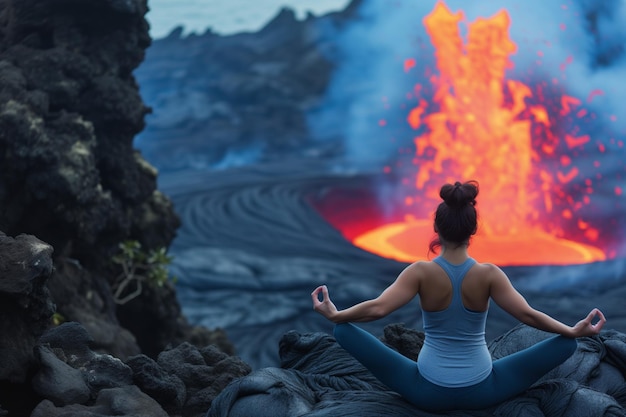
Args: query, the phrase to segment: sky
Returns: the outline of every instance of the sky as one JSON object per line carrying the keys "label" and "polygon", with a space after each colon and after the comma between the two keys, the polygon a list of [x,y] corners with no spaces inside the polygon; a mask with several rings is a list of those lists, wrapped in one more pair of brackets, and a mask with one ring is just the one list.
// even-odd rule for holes
{"label": "sky", "polygon": [[294,10],[299,18],[305,17],[307,12],[319,15],[334,11],[342,10],[349,4],[350,0],[147,0],[150,10],[146,17],[151,26],[150,35],[156,39],[167,36],[177,26],[184,26],[184,34],[194,33],[203,34],[208,27],[218,34],[225,35],[246,31],[256,31],[261,28],[278,13],[281,8],[288,7]]}

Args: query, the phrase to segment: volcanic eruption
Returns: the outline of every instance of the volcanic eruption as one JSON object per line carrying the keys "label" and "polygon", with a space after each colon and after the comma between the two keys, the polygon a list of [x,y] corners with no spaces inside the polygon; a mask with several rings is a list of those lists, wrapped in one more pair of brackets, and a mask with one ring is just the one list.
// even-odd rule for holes
{"label": "volcanic eruption", "polygon": [[[590,217],[594,204],[594,186],[604,178],[598,169],[608,146],[589,129],[598,116],[584,105],[604,92],[593,88],[586,100],[567,94],[566,87],[558,78],[520,80],[507,77],[507,71],[513,67],[510,57],[518,48],[509,35],[510,14],[504,9],[491,16],[466,23],[463,11],[452,12],[441,0],[422,21],[435,51],[436,68],[420,68],[418,59],[408,58],[402,63],[406,76],[417,78],[403,105],[405,122],[411,127],[413,148],[407,165],[407,156],[383,167],[381,175],[398,184],[402,195],[400,206],[390,210],[395,214],[384,219],[367,219],[362,215],[338,215],[333,212],[336,202],[318,202],[317,207],[327,219],[358,247],[402,262],[427,258],[426,248],[433,237],[432,212],[440,201],[438,193],[441,184],[472,179],[480,183],[478,206],[480,219],[478,237],[470,243],[470,254],[482,260],[502,265],[577,264],[601,261],[615,257],[615,251],[601,244],[611,232],[610,226]],[[381,117],[378,121],[382,137],[391,120]],[[618,197],[623,193],[619,182],[611,191]],[[623,142],[610,138],[612,146],[623,148]],[[359,220],[369,225],[355,225]],[[572,60],[570,55],[562,67]],[[363,211],[362,202],[357,210]]]}

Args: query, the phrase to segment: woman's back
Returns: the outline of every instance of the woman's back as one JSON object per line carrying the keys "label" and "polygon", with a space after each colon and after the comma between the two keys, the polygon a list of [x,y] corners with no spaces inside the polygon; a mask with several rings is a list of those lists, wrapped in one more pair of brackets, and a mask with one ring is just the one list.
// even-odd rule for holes
{"label": "woman's back", "polygon": [[[434,312],[445,310],[450,304],[453,292],[452,283],[448,275],[440,265],[433,261],[429,262],[420,262],[421,275],[419,295],[422,310]],[[475,311],[486,311],[489,305],[490,289],[487,277],[492,267],[491,265],[475,263],[467,272],[461,285],[461,297],[463,304],[468,310]]]}

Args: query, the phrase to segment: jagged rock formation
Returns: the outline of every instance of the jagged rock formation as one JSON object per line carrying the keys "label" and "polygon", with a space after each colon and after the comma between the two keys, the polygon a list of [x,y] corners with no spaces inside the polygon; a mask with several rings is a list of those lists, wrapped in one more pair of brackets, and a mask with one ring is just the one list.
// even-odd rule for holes
{"label": "jagged rock formation", "polygon": [[[144,128],[144,117],[149,111],[142,101],[133,72],[144,58],[144,52],[151,42],[146,21],[147,0],[66,0],[62,1],[0,0],[0,229],[9,236],[28,235],[32,237],[1,237],[3,246],[19,247],[19,251],[3,253],[0,274],[3,321],[1,326],[0,415],[6,409],[12,415],[25,415],[41,399],[44,385],[31,381],[38,368],[57,362],[46,348],[32,352],[36,340],[51,323],[51,316],[56,310],[61,320],[80,322],[89,336],[92,351],[124,359],[143,352],[154,357],[164,349],[188,341],[204,346],[214,343],[222,350],[232,354],[232,346],[223,332],[191,327],[182,315],[172,285],[150,288],[121,309],[113,302],[111,285],[119,270],[110,261],[123,240],[137,240],[146,250],[169,246],[180,223],[169,199],[156,189],[157,172],[133,147],[134,136]],[[73,401],[85,399],[85,387],[79,384],[70,389]],[[56,376],[76,374],[67,368]],[[26,269],[18,271],[13,265],[22,265]],[[53,394],[49,397],[58,402],[59,397]]]}
{"label": "jagged rock formation", "polygon": [[141,99],[132,71],[139,65],[150,42],[144,15],[147,10],[146,1],[138,0],[124,2],[111,0],[51,2],[4,0],[0,4],[3,31],[0,40],[0,152],[0,186],[1,228],[8,234],[33,233],[54,247],[57,256],[75,258],[88,267],[104,265],[121,240],[131,236],[151,247],[168,244],[174,236],[178,221],[167,199],[162,197],[156,189],[156,172],[133,148],[133,138],[144,126],[144,117],[148,110]]}
{"label": "jagged rock formation", "polygon": [[[124,239],[137,239],[149,247],[169,244],[179,223],[169,201],[156,190],[156,173],[132,147],[133,136],[143,128],[143,118],[148,110],[143,104],[131,72],[142,60],[150,40],[143,15],[147,11],[145,1],[120,2],[116,1],[68,2],[10,1],[0,1],[0,19],[4,29],[0,38],[0,198],[0,228],[10,235],[25,233],[33,234],[54,246],[57,269],[52,290],[59,311],[66,319],[83,321],[95,331],[102,348],[121,354],[138,353],[136,341],[118,325],[114,306],[110,301],[106,271],[112,255]],[[87,293],[93,298],[81,304]]]}
{"label": "jagged rock formation", "polygon": [[[422,411],[405,401],[397,394],[390,391],[335,342],[333,338],[323,333],[301,334],[289,331],[280,341],[281,368],[263,368],[233,382],[215,399],[207,417],[270,416],[275,417],[308,416],[358,416],[362,417],[387,415],[413,417],[442,415]],[[624,397],[626,386],[624,375],[626,354],[626,335],[612,331],[593,338],[580,338],[578,351],[563,364],[551,371],[525,393],[500,405],[485,410],[449,412],[445,415],[473,417],[498,415],[510,417],[517,416],[557,417],[623,416],[626,411]],[[499,358],[545,338],[545,333],[520,325],[489,345],[493,358]],[[396,325],[387,327],[382,340],[408,357],[416,360],[423,337],[421,333]]]}
{"label": "jagged rock formation", "polygon": [[[170,201],[156,189],[157,172],[133,147],[134,136],[144,128],[144,115],[150,110],[143,104],[133,72],[144,58],[144,52],[151,42],[144,16],[147,10],[146,0],[121,1],[109,0],[46,2],[31,0],[2,0],[0,4],[0,19],[3,28],[0,34],[0,229],[12,236],[22,233],[33,234],[54,247],[55,272],[50,289],[59,313],[66,319],[79,321],[88,327],[99,349],[124,357],[138,353],[140,348],[155,355],[169,343],[183,341],[192,330],[182,318],[171,285],[152,291],[120,310],[112,303],[110,286],[117,271],[111,267],[111,258],[123,240],[138,240],[147,249],[169,246],[180,223]],[[143,320],[160,322],[139,335],[130,334],[141,328]],[[157,300],[169,302],[169,308],[145,309],[145,305],[154,306]],[[228,344],[223,335],[217,335],[227,350]],[[197,336],[205,341],[212,337],[206,334]]]}

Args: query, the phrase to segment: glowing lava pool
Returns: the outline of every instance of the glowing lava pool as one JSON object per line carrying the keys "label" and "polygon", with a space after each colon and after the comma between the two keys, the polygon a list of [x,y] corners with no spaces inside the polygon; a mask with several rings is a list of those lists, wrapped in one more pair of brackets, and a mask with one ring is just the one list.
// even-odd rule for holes
{"label": "glowing lava pool", "polygon": [[[606,259],[605,254],[599,248],[556,237],[540,230],[529,230],[522,234],[494,236],[480,233],[472,241],[469,248],[470,255],[483,262],[488,262],[500,265],[543,265],[548,264],[561,265],[589,263]],[[356,246],[389,258],[407,262],[425,259],[423,248],[427,248],[433,235],[432,221],[422,220],[411,221],[387,224],[357,237],[353,242]]]}

